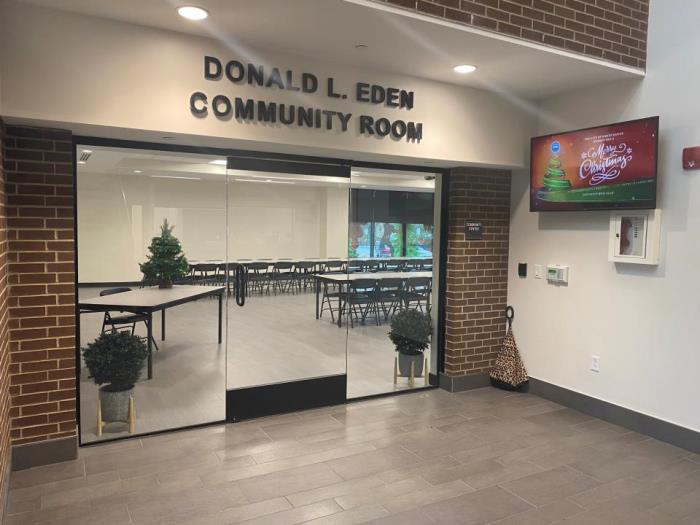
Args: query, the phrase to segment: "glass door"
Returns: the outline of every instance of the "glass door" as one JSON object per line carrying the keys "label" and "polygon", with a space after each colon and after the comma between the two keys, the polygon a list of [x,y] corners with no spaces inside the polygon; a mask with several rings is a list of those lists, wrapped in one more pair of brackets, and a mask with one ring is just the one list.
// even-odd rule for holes
{"label": "glass door", "polygon": [[227,176],[227,221],[228,257],[232,286],[238,291],[240,308],[230,300],[228,313],[227,398],[227,419],[232,421],[344,402],[346,393],[346,356],[347,330],[341,298],[347,269],[348,204],[349,200],[349,166],[325,163],[304,163],[245,157],[229,157]]}
{"label": "glass door", "polygon": [[349,327],[347,361],[348,399],[429,386],[431,371],[437,371],[437,304],[436,298],[439,245],[440,177],[431,173],[354,168],[352,172],[348,248],[349,283],[345,297],[347,321]]}
{"label": "glass door", "polygon": [[106,146],[77,145],[77,201],[79,336],[81,374],[79,383],[80,439],[83,444],[221,421],[225,419],[225,322],[227,278],[224,265],[226,257],[226,166],[211,156]]}

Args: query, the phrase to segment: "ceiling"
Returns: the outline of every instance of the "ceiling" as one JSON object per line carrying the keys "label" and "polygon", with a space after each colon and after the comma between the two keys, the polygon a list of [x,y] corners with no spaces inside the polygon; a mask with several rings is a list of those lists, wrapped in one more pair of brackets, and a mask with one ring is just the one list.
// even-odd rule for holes
{"label": "ceiling", "polygon": [[[378,5],[371,5],[364,0],[197,0],[193,3],[208,10],[210,15],[206,21],[194,22],[180,18],[175,8],[188,2],[177,0],[17,0],[21,2],[180,32],[209,36],[222,41],[238,54],[251,58],[255,56],[255,49],[281,51],[314,59],[423,78],[495,91],[514,99],[535,100],[571,90],[643,75],[641,71],[580,56],[524,41],[454,24],[445,23]],[[477,64],[479,71],[462,77],[451,70],[454,64]],[[368,48],[356,49],[356,44],[364,44]]]}
{"label": "ceiling", "polygon": [[77,167],[79,178],[96,174],[112,176],[137,177],[147,180],[170,182],[208,181],[226,183],[256,183],[273,185],[280,184],[300,186],[329,187],[345,187],[420,192],[434,192],[435,182],[427,173],[406,171],[393,172],[371,169],[353,169],[350,179],[337,177],[236,170],[227,171],[224,157],[124,148],[77,145],[77,155],[80,160]]}

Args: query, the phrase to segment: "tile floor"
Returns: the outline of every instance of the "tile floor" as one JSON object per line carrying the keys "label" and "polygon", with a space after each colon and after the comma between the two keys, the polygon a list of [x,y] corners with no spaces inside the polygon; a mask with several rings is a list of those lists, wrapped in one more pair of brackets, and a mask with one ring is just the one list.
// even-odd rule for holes
{"label": "tile floor", "polygon": [[322,524],[382,523],[387,524],[617,524],[700,524],[700,456],[533,396],[487,388],[456,394],[432,390],[275,417],[84,448],[76,461],[12,473],[8,524],[227,524],[231,523]]}

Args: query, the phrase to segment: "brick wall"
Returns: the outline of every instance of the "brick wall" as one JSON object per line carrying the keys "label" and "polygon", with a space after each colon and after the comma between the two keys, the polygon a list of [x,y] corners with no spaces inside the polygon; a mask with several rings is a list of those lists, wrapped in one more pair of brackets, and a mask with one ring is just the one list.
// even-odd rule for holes
{"label": "brick wall", "polygon": [[[475,374],[488,371],[494,363],[496,353],[500,347],[505,329],[504,313],[507,297],[508,254],[510,202],[510,172],[480,169],[456,169],[451,172],[448,197],[449,214],[447,255],[445,341],[445,375],[453,377]],[[465,241],[464,222],[468,219],[482,221],[483,241]]]}
{"label": "brick wall", "polygon": [[646,64],[646,49],[649,0],[372,0],[381,3],[386,3],[443,19],[533,41],[558,48],[643,69]]}
{"label": "brick wall", "polygon": [[69,131],[7,126],[4,144],[4,168],[6,181],[8,254],[11,427],[11,443],[15,445],[76,435],[75,388],[75,336],[73,194],[72,159],[72,137]]}
{"label": "brick wall", "polygon": [[8,312],[7,267],[7,224],[5,204],[4,179],[2,156],[3,130],[3,124],[0,119],[0,516],[4,516],[5,495],[7,491],[7,481],[5,475],[8,471],[10,454],[9,445],[10,420],[9,415],[10,406],[9,391],[9,367]]}

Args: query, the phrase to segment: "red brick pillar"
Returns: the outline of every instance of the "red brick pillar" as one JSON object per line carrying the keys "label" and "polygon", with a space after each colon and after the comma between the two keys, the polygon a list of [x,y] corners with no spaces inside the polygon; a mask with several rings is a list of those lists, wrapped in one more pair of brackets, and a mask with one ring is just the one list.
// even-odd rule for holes
{"label": "red brick pillar", "polygon": [[73,155],[72,135],[68,131],[7,125],[5,129],[4,158],[8,248],[9,333],[10,349],[11,442],[13,446],[13,469],[23,468],[43,463],[64,460],[76,454],[75,313],[74,206]]}
{"label": "red brick pillar", "polygon": [[[451,171],[448,195],[448,230],[445,311],[445,371],[440,384],[451,391],[473,388],[488,385],[488,372],[493,364],[504,335],[505,326],[504,313],[507,299],[510,204],[510,172],[481,169],[456,169]],[[483,240],[465,240],[465,220],[482,221]]]}
{"label": "red brick pillar", "polygon": [[9,367],[10,360],[8,330],[8,301],[7,278],[7,251],[8,247],[7,234],[6,200],[4,188],[5,175],[4,177],[2,146],[4,138],[3,124],[0,119],[0,516],[4,516],[5,509],[3,507],[6,500],[5,496],[8,490],[7,479],[10,464],[9,441],[10,426]]}

